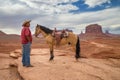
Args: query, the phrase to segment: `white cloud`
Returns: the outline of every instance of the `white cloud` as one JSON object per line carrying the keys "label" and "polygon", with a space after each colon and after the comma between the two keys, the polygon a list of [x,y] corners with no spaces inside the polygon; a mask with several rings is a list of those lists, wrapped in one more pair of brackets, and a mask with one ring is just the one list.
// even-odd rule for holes
{"label": "white cloud", "polygon": [[100,6],[105,3],[111,3],[111,1],[109,0],[83,0],[85,1],[85,5],[86,4],[90,7]]}
{"label": "white cloud", "polygon": [[[18,32],[20,34],[18,30],[20,30],[22,21],[25,19],[32,19],[31,26],[32,31],[34,31],[34,26],[35,28],[36,24],[40,24],[48,27],[51,28],[57,27],[59,29],[63,29],[68,28],[73,29],[75,33],[80,33],[82,29],[83,30],[86,28],[84,27],[90,24],[97,23],[103,26],[103,28],[109,27],[112,28],[116,28],[116,24],[118,28],[119,26],[120,28],[120,22],[119,24],[120,18],[120,8],[118,7],[114,8],[110,8],[94,12],[89,12],[77,13],[75,14],[68,12],[72,10],[76,10],[79,8],[71,4],[71,3],[79,0],[19,0],[19,2],[14,2],[14,4],[11,0],[11,2],[8,0],[4,0],[2,4],[0,1],[0,12],[3,14],[0,14],[1,20],[0,18],[0,29],[1,29],[10,33],[11,33],[12,29],[16,29],[16,31],[17,32],[13,31],[14,33]],[[98,5],[103,4],[105,0],[98,0],[99,4],[96,5]],[[96,7],[95,2],[93,3],[95,4],[91,4],[91,6],[95,5]],[[94,0],[88,0],[90,1],[96,1]],[[108,1],[110,0],[106,0],[106,3]],[[65,3],[64,5],[61,3]],[[4,30],[2,26],[4,26]],[[102,3],[99,2],[101,1]],[[4,24],[6,25],[3,25]]]}
{"label": "white cloud", "polygon": [[33,4],[44,4],[55,5],[63,3],[72,3],[77,1],[79,0],[19,0],[26,3],[30,6],[32,7],[36,6]]}
{"label": "white cloud", "polygon": [[60,14],[52,16],[43,16],[35,19],[32,21],[36,22],[35,24],[37,23],[51,28],[53,27],[57,27],[58,29],[63,28],[63,29],[65,28],[74,27],[75,34],[76,33],[80,33],[82,29],[83,31],[87,25],[97,23],[103,26],[103,28],[109,27],[112,28],[112,27],[116,28],[115,26],[116,24],[118,28],[120,25],[119,20],[120,22],[120,9],[119,7],[117,8],[105,9],[100,11],[92,12],[88,12],[76,14],[68,13],[64,14]]}
{"label": "white cloud", "polygon": [[[71,4],[74,2],[79,1],[77,0],[18,0],[18,3],[16,0],[16,2],[8,0],[4,0],[6,1],[0,1],[0,12],[8,14],[18,15],[19,14],[28,14],[26,15],[30,14],[34,14],[49,15],[60,14],[67,13],[72,10],[76,10],[79,8]],[[64,3],[66,4],[63,4]]]}
{"label": "white cloud", "polygon": [[[70,3],[72,3],[77,1],[79,0],[19,0],[25,3],[30,7],[34,9],[37,9],[40,13],[41,11],[49,15],[58,13],[62,14],[60,13],[66,13],[72,10],[76,10],[79,9],[75,6]],[[65,5],[61,4],[63,3],[67,3]]]}
{"label": "white cloud", "polygon": [[19,13],[20,15],[21,11],[25,11],[26,11],[26,10],[24,5],[16,4],[14,5],[10,4],[8,5],[7,5],[0,7],[0,11],[7,14],[15,14]]}

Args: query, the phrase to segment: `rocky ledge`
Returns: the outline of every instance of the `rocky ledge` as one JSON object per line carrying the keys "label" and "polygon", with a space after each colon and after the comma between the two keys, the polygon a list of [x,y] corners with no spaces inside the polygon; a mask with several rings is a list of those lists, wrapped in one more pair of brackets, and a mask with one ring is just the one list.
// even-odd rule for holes
{"label": "rocky ledge", "polygon": [[[62,50],[55,50],[55,57],[54,61],[48,61],[49,57],[49,49],[32,49],[31,59],[31,63],[34,67],[27,68],[22,66],[21,59],[21,57],[18,58],[16,62],[17,62],[18,70],[18,71],[23,79],[26,80],[119,80],[120,78],[120,59],[111,59],[113,58],[105,59],[100,59],[86,58],[82,58],[78,61],[76,61],[73,55],[68,55],[70,54],[74,54],[70,51],[66,51],[66,52]],[[16,50],[19,51],[21,50]]]}

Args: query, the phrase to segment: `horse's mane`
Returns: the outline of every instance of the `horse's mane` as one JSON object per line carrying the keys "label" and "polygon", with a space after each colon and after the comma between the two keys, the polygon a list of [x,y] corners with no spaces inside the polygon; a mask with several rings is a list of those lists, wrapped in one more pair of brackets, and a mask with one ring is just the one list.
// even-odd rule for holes
{"label": "horse's mane", "polygon": [[46,33],[48,34],[52,34],[53,30],[50,29],[44,26],[40,25],[38,25],[40,28],[41,29]]}

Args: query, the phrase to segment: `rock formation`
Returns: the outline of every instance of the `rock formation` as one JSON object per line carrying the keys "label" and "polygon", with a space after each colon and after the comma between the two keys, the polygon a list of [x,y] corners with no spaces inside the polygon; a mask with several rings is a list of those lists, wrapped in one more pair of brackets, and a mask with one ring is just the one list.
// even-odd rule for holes
{"label": "rock formation", "polygon": [[0,32],[0,37],[1,35],[5,35],[7,34],[1,31]]}
{"label": "rock formation", "polygon": [[85,34],[102,34],[103,32],[102,31],[102,27],[100,25],[96,24],[90,24],[92,25],[88,25],[86,28]]}
{"label": "rock formation", "polygon": [[81,34],[83,34],[83,31],[81,31]]}
{"label": "rock formation", "polygon": [[107,34],[109,34],[109,31],[107,30],[104,32]]}
{"label": "rock formation", "polygon": [[105,38],[111,37],[110,36],[104,33],[103,34],[102,27],[103,26],[96,24],[91,24],[87,26],[86,27],[84,35],[83,33],[80,34],[80,38],[83,39],[92,39],[104,37]]}
{"label": "rock formation", "polygon": [[22,55],[23,54],[19,51],[13,51],[11,52],[10,52],[9,56],[13,58],[17,58],[16,59]]}

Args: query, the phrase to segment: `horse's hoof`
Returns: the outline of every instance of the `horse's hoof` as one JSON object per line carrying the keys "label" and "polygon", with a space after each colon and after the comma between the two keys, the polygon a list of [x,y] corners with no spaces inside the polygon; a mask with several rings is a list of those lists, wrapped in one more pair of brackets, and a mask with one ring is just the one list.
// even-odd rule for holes
{"label": "horse's hoof", "polygon": [[75,56],[76,59],[79,59],[81,57],[79,56]]}
{"label": "horse's hoof", "polygon": [[49,59],[49,61],[53,61],[53,59]]}
{"label": "horse's hoof", "polygon": [[79,61],[80,56],[75,56],[77,62],[78,61]]}
{"label": "horse's hoof", "polygon": [[54,57],[52,57],[48,60],[51,61],[52,61]]}

